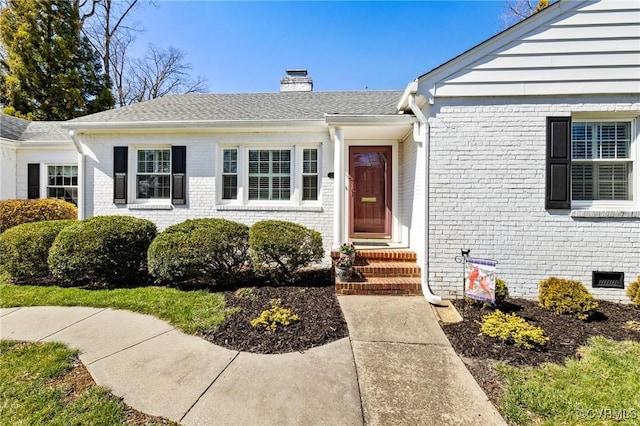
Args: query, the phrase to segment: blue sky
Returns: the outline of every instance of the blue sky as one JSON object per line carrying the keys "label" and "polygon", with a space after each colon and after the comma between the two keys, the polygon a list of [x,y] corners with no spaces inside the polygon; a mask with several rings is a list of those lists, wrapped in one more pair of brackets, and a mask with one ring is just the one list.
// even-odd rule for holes
{"label": "blue sky", "polygon": [[136,37],[135,51],[141,54],[149,42],[164,47],[171,45],[186,52],[186,60],[193,65],[193,73],[207,78],[208,91],[213,93],[276,92],[287,68],[306,68],[314,81],[314,91],[403,89],[413,79],[481,42],[502,30],[501,16],[504,0],[488,1],[340,2],[336,1],[316,2],[270,2],[173,1],[161,0],[154,6],[146,6],[136,11],[135,17],[146,31]]}

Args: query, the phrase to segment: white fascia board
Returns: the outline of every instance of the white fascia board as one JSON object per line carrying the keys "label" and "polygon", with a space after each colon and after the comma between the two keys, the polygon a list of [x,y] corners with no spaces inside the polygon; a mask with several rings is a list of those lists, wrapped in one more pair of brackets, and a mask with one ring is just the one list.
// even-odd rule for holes
{"label": "white fascia board", "polygon": [[34,149],[51,148],[69,150],[75,150],[74,144],[71,139],[68,141],[48,141],[26,142],[19,142],[16,146],[20,149]]}
{"label": "white fascia board", "polygon": [[418,89],[418,79],[410,82],[405,89],[403,94],[396,108],[399,111],[406,111],[409,107],[408,100],[410,96],[415,95]]}
{"label": "white fascia board", "polygon": [[[593,0],[561,0],[552,4],[546,9],[541,11],[521,22],[514,25],[445,63],[421,76],[416,79],[421,87],[420,92],[428,97],[430,91],[435,91],[437,83],[445,79],[471,64],[481,59],[534,30],[540,26],[571,10],[575,10],[587,3],[593,3]],[[430,94],[435,97],[435,92]]]}
{"label": "white fascia board", "polygon": [[416,121],[416,117],[412,115],[406,115],[402,114],[396,115],[356,115],[334,114],[325,114],[326,124],[330,126],[368,126],[411,125]]}
{"label": "white fascia board", "polygon": [[326,129],[326,124],[324,120],[221,120],[199,121],[148,121],[126,122],[67,122],[60,126],[65,129],[86,133],[113,132],[113,130],[147,132],[151,131],[156,132],[170,131],[172,130],[201,132],[212,131],[230,132],[265,131],[293,131]]}
{"label": "white fascia board", "polygon": [[11,139],[0,138],[0,146],[6,147],[15,148],[18,146],[19,142]]}

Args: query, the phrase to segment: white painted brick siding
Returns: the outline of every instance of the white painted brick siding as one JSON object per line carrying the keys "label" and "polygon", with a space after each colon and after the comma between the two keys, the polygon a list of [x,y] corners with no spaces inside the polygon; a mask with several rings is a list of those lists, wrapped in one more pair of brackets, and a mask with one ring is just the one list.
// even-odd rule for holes
{"label": "white painted brick siding", "polygon": [[16,147],[8,145],[4,146],[0,141],[0,200],[16,198]]}
{"label": "white painted brick siding", "polygon": [[71,142],[62,147],[38,147],[18,148],[16,158],[16,198],[25,199],[28,197],[28,163],[38,163],[41,165],[40,170],[40,194],[43,198],[47,196],[46,187],[46,181],[47,165],[78,165],[78,154]]}
{"label": "white painted brick siding", "polygon": [[[321,233],[326,254],[324,263],[329,263],[333,228],[333,180],[326,177],[333,168],[333,149],[328,133],[294,133],[210,134],[138,135],[80,136],[87,153],[86,180],[87,187],[96,189],[88,192],[86,202],[86,216],[109,215],[127,215],[148,219],[154,222],[160,230],[188,219],[219,217],[251,225],[258,221],[271,219],[295,222]],[[321,189],[319,194],[320,202],[315,206],[285,206],[281,207],[271,206],[260,208],[235,207],[217,204],[217,189],[216,176],[218,163],[216,156],[218,146],[231,147],[244,144],[269,148],[286,148],[298,144],[319,144]],[[187,185],[187,204],[173,206],[169,209],[136,209],[129,205],[113,205],[113,146],[129,146],[129,182],[135,181],[135,162],[132,154],[134,147],[154,146],[167,147],[171,145],[187,145],[186,173]],[[129,186],[129,200],[134,196],[133,189]]]}
{"label": "white painted brick siding", "polygon": [[[532,298],[538,297],[538,282],[548,277],[555,276],[581,280],[595,297],[617,301],[629,301],[623,290],[591,288],[592,270],[625,272],[625,287],[640,274],[640,219],[571,218],[568,211],[545,211],[545,194],[546,116],[568,116],[581,112],[631,112],[640,117],[640,101],[637,96],[595,97],[557,97],[437,99],[431,110],[430,203],[430,231],[429,235],[430,283],[435,293],[447,297],[460,297],[462,289],[461,265],[454,261],[461,248],[470,249],[473,257],[494,259],[498,261],[498,275],[507,281],[511,295]],[[408,153],[410,145],[405,144],[405,162],[410,162]],[[412,247],[414,242],[416,223],[412,223]],[[419,197],[418,178],[414,197]],[[635,172],[639,173],[640,165],[634,165]],[[415,209],[407,218],[416,217]],[[411,179],[405,178],[405,185],[411,184]]]}

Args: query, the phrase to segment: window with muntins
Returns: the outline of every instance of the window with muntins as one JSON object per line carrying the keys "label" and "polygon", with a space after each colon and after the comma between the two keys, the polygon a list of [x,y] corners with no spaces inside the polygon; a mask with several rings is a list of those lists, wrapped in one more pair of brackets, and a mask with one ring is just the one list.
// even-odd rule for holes
{"label": "window with muntins", "polygon": [[573,201],[610,200],[633,200],[633,160],[631,154],[632,127],[630,121],[573,121],[572,128],[571,188]]}
{"label": "window with muntins", "polygon": [[291,150],[286,149],[284,150],[249,150],[248,155],[248,200],[266,200],[273,201],[290,200],[291,196]]}
{"label": "window with muntins", "polygon": [[318,199],[318,149],[303,149],[303,172],[302,199],[305,201],[314,200]]}
{"label": "window with muntins", "polygon": [[223,149],[223,170],[222,177],[223,183],[222,194],[222,199],[227,200],[232,200],[237,198],[238,178],[238,149]]}
{"label": "window with muntins", "polygon": [[136,197],[139,199],[169,199],[171,195],[170,187],[171,177],[171,149],[140,149],[137,151],[136,172]]}
{"label": "window with muntins", "polygon": [[78,197],[78,169],[77,165],[51,165],[47,167],[47,198],[59,198],[77,205]]}

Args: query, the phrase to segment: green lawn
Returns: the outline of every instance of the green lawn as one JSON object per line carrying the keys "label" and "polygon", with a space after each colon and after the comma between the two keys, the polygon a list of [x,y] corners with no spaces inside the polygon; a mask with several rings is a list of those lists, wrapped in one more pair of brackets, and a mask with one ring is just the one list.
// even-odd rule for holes
{"label": "green lawn", "polygon": [[101,387],[93,386],[84,392],[76,399],[69,401],[66,397],[69,390],[65,382],[53,387],[51,380],[71,369],[71,361],[77,352],[71,350],[59,343],[21,343],[13,341],[0,341],[0,399],[2,407],[0,411],[0,424],[11,425],[38,425],[42,424],[57,425],[107,425],[122,424],[126,416],[125,406],[107,391]]}
{"label": "green lawn", "polygon": [[89,307],[123,309],[151,315],[167,321],[184,332],[192,334],[203,333],[214,329],[225,320],[227,316],[232,314],[233,310],[227,309],[224,298],[221,294],[211,293],[204,291],[184,291],[162,287],[147,287],[105,290],[89,290],[73,288],[10,285],[0,278],[0,307],[35,306],[51,305],[56,306],[85,306]]}
{"label": "green lawn", "polygon": [[564,366],[553,364],[547,364],[537,368],[518,368],[501,365],[498,370],[506,379],[505,393],[499,408],[505,418],[519,425],[603,425],[608,424],[635,425],[640,424],[640,342],[616,342],[600,337],[590,339],[589,344],[580,349],[580,360],[567,360]]}

